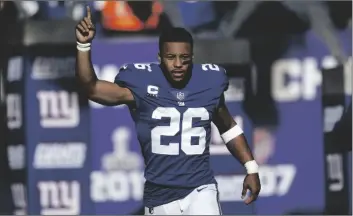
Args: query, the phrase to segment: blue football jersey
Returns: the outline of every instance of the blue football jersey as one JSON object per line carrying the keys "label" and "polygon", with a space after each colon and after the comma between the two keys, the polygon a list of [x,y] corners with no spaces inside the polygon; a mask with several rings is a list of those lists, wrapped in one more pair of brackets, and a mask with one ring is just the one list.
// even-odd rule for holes
{"label": "blue football jersey", "polygon": [[206,184],[215,183],[213,172],[210,167],[209,148],[212,117],[220,101],[222,95],[228,86],[228,79],[224,69],[215,64],[194,64],[191,77],[187,85],[182,89],[174,89],[167,80],[158,64],[128,64],[121,68],[114,82],[120,86],[129,88],[134,96],[136,107],[129,109],[135,123],[138,139],[140,143],[145,165],[145,176],[146,180],[144,192],[144,203],[146,207],[155,207],[184,197],[197,187]]}

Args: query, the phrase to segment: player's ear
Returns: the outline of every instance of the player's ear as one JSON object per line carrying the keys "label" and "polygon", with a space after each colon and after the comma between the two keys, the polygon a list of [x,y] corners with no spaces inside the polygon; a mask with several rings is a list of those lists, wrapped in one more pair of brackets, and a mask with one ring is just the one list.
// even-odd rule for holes
{"label": "player's ear", "polygon": [[160,53],[158,53],[158,58],[160,64],[161,62],[161,58]]}

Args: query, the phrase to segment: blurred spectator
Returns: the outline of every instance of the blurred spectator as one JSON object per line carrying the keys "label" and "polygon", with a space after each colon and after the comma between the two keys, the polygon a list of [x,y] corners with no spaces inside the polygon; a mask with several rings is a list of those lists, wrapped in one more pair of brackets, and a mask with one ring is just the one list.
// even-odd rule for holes
{"label": "blurred spectator", "polygon": [[21,19],[23,18],[40,20],[57,19],[71,19],[78,20],[82,18],[85,12],[85,6],[90,4],[93,14],[97,21],[97,33],[100,34],[101,26],[106,33],[117,32],[140,33],[144,34],[149,33],[157,33],[160,28],[164,28],[171,25],[185,27],[197,35],[198,33],[209,32],[223,33],[226,37],[238,35],[243,35],[242,32],[250,32],[258,34],[280,33],[296,33],[307,30],[310,26],[323,38],[330,48],[333,54],[340,59],[346,58],[340,50],[339,44],[333,35],[331,34],[333,26],[343,28],[347,27],[348,21],[351,17],[351,8],[341,2],[318,2],[314,3],[306,2],[306,6],[294,2],[286,1],[272,2],[238,1],[229,2],[223,1],[214,2],[200,1],[74,1],[12,1],[16,6],[16,16]]}
{"label": "blurred spectator", "polygon": [[164,14],[162,5],[157,1],[78,1],[25,1],[21,2],[14,2],[16,5],[16,10],[18,13],[18,18],[23,19],[48,20],[53,19],[67,19],[80,20],[85,14],[85,9],[86,5],[90,6],[94,18],[97,22],[97,34],[101,33],[101,30],[105,30],[106,33],[123,32],[134,32],[145,33],[151,30],[156,30],[163,26],[169,25],[169,22]]}
{"label": "blurred spectator", "polygon": [[[17,14],[17,9],[15,3],[10,1],[0,1],[0,24],[3,29],[4,27],[4,25],[8,25],[16,21],[18,13]],[[4,33],[2,30],[2,34]]]}
{"label": "blurred spectator", "polygon": [[93,2],[73,1],[6,1],[12,8],[11,16],[17,19],[29,19],[36,20],[69,19],[78,20],[82,18],[85,12],[85,5],[93,5]]}
{"label": "blurred spectator", "polygon": [[[329,5],[325,2],[321,1],[316,2],[308,1],[297,2],[285,0],[272,3],[257,1],[240,1],[237,6],[229,15],[224,17],[220,24],[220,30],[225,37],[233,37],[238,34],[244,24],[253,28],[259,28],[263,30],[262,32],[258,32],[261,36],[270,33],[277,33],[278,35],[277,29],[281,30],[288,29],[294,30],[293,26],[284,18],[291,14],[289,13],[294,13],[299,20],[295,23],[303,22],[301,23],[308,26],[304,29],[307,30],[309,26],[314,31],[316,35],[324,41],[332,54],[337,60],[343,64],[348,59],[335,33],[335,26],[330,15]],[[256,10],[264,5],[267,6],[271,5],[273,8],[267,8],[267,16],[263,16],[265,21],[258,20],[257,24],[246,22],[255,12],[260,13]],[[272,20],[270,22],[271,17],[280,17],[280,20]],[[275,25],[280,22],[283,24],[280,27]],[[284,9],[288,10],[284,15]],[[274,10],[274,6],[279,9]],[[270,15],[271,13],[275,13],[275,15]],[[290,32],[281,32],[285,34]],[[279,6],[284,7],[282,10]],[[261,23],[266,25],[258,25]]]}
{"label": "blurred spectator", "polygon": [[214,8],[213,2],[201,1],[180,1],[178,2],[177,2],[182,15],[183,23],[185,27],[190,29],[195,32],[206,30],[212,30],[212,27],[214,27],[213,30],[216,30],[215,26],[211,24],[215,24],[216,18],[216,14]]}
{"label": "blurred spectator", "polygon": [[171,25],[176,26],[184,27],[194,34],[194,37],[206,35],[207,36],[212,36],[217,35],[217,29],[218,23],[217,14],[215,8],[215,2],[199,1],[162,1],[164,12],[168,17],[171,23]]}
{"label": "blurred spectator", "polygon": [[92,2],[74,1],[38,1],[39,6],[41,11],[40,12],[41,17],[47,19],[64,19],[69,18],[75,20],[79,20],[85,15],[86,9],[86,5],[88,5],[92,6],[93,4]]}
{"label": "blurred spectator", "polygon": [[144,2],[140,1],[104,1],[100,7],[101,11],[101,19],[102,27],[106,30],[118,31],[127,32],[135,32],[152,29],[157,29],[160,22],[160,17],[163,11],[162,5],[157,1],[148,1]]}

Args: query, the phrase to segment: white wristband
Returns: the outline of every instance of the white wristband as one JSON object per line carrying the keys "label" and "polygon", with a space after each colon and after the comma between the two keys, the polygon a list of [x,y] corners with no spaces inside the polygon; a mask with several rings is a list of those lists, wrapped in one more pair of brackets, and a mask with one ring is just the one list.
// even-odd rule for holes
{"label": "white wristband", "polygon": [[225,144],[226,144],[233,139],[238,136],[242,134],[243,134],[243,130],[239,127],[241,126],[236,125],[221,135],[221,137],[223,140]]}
{"label": "white wristband", "polygon": [[91,43],[83,43],[85,44],[78,42],[77,43],[77,48],[79,51],[86,52],[90,50],[91,48]]}
{"label": "white wristband", "polygon": [[247,174],[251,174],[258,173],[259,169],[259,167],[255,160],[251,160],[253,161],[249,161],[244,164],[245,167],[247,171]]}

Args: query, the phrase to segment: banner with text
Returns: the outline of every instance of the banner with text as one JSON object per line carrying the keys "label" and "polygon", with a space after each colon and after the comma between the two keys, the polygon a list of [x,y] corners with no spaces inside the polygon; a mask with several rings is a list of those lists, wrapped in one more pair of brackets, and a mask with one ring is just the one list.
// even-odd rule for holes
{"label": "banner with text", "polygon": [[53,215],[71,215],[88,214],[92,212],[89,195],[90,146],[89,141],[89,109],[87,99],[79,97],[76,81],[74,77],[75,59],[69,51],[64,57],[31,52],[24,60],[25,70],[25,90],[24,94],[25,102],[25,117],[27,146],[26,157],[28,169],[28,214]]}

